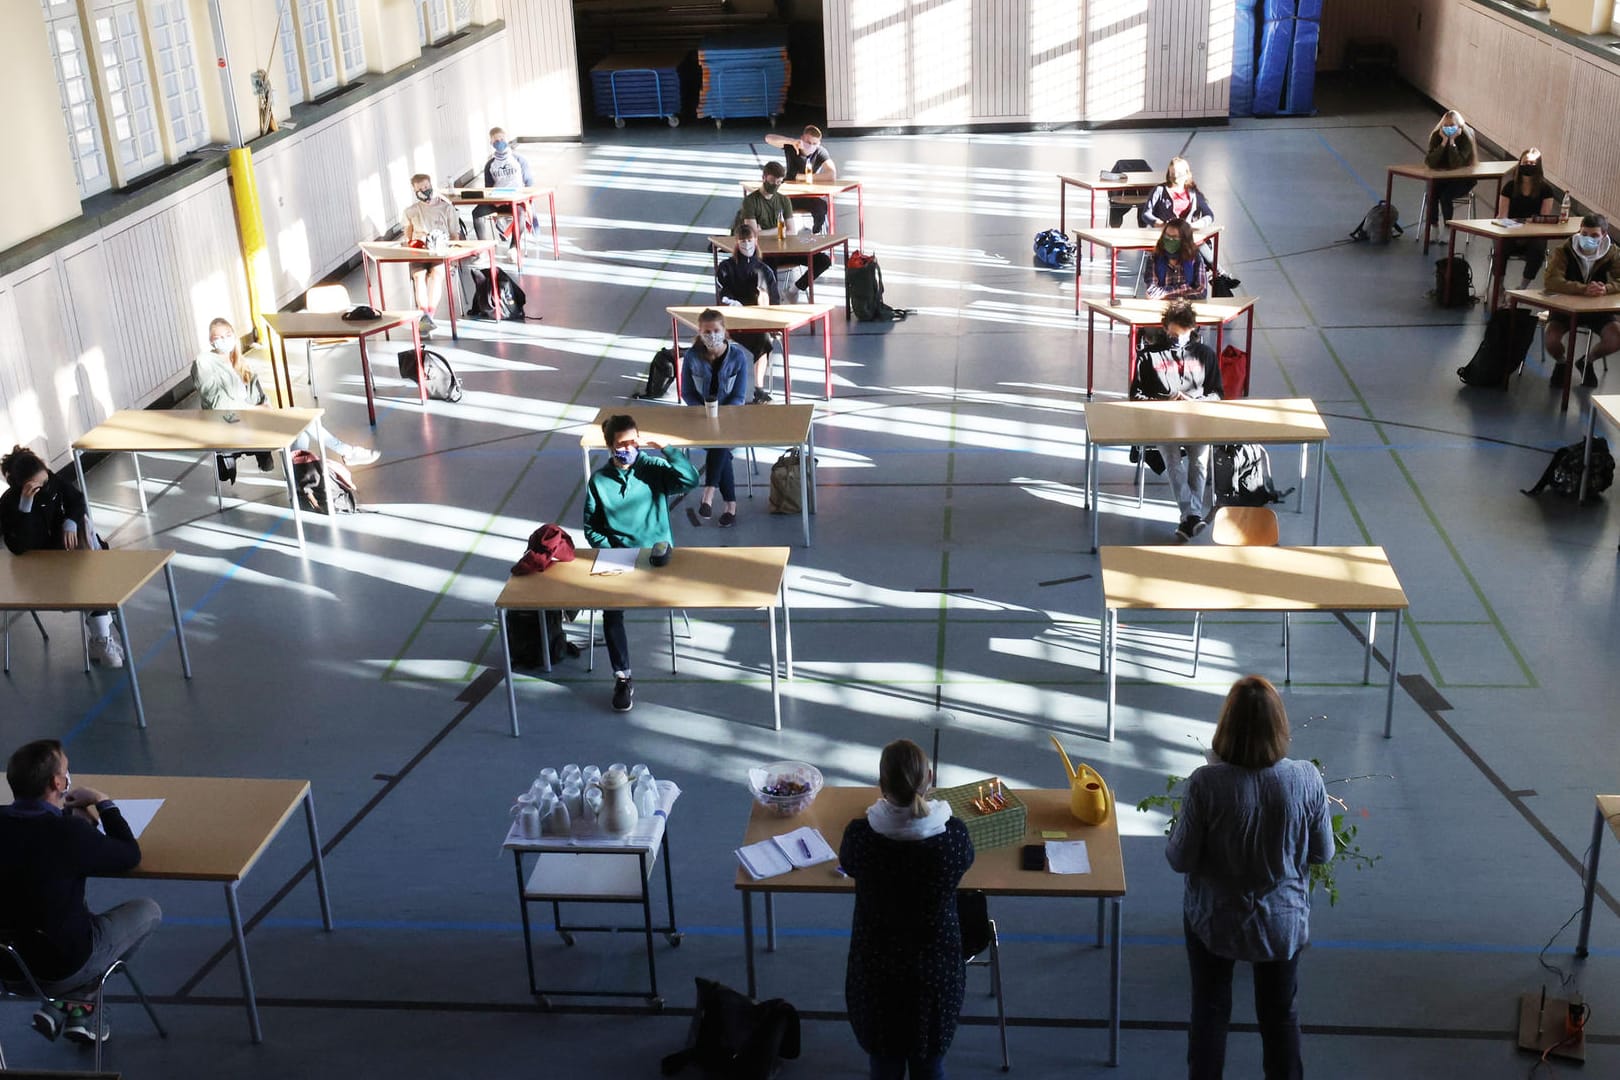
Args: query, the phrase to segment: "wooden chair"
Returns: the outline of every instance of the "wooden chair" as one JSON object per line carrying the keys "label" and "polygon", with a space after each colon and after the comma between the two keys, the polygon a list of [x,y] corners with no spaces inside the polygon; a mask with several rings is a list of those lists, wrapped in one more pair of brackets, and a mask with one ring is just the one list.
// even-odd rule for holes
{"label": "wooden chair", "polygon": [[[1224,546],[1277,546],[1281,540],[1278,515],[1268,507],[1236,506],[1218,507],[1210,522],[1211,542]],[[1291,684],[1291,649],[1290,614],[1285,612],[1283,616],[1283,635],[1281,643],[1285,650],[1285,685]],[[1193,674],[1196,678],[1201,644],[1201,613],[1194,613],[1194,636]]]}
{"label": "wooden chair", "polygon": [[[346,313],[353,306],[347,288],[340,284],[312,286],[305,294],[305,310],[312,313]],[[306,340],[307,383],[315,393],[313,357],[316,348],[327,348],[348,344],[352,338],[322,338]]]}

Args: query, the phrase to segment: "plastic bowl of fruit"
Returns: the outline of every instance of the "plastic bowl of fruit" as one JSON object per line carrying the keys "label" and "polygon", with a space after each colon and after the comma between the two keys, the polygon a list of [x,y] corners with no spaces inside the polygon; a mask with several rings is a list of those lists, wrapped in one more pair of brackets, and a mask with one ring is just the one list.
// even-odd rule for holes
{"label": "plastic bowl of fruit", "polygon": [[749,786],[756,802],[784,817],[800,814],[812,804],[823,785],[823,776],[815,766],[799,761],[782,761],[759,768],[749,769]]}

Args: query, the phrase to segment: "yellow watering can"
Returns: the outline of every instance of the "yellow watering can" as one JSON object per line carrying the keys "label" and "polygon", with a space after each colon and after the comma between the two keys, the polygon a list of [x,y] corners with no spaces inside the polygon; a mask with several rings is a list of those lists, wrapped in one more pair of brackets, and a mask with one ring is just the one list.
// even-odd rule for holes
{"label": "yellow watering can", "polygon": [[1049,736],[1062,758],[1071,786],[1070,806],[1072,814],[1081,822],[1091,825],[1098,825],[1106,821],[1112,811],[1113,797],[1110,790],[1099,774],[1084,762],[1076,769],[1055,736]]}

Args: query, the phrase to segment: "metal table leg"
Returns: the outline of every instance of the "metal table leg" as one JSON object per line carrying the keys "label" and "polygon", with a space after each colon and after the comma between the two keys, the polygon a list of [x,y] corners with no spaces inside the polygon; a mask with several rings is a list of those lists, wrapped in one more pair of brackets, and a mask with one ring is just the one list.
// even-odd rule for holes
{"label": "metal table leg", "polygon": [[1377,612],[1369,612],[1365,646],[1363,681],[1364,686],[1370,682],[1370,670],[1375,641],[1377,618]]}
{"label": "metal table leg", "polygon": [[746,993],[751,998],[757,997],[757,987],[754,948],[754,941],[752,892],[744,890],[741,894],[743,913],[743,929],[746,969]]}
{"label": "metal table leg", "polygon": [[[507,693],[511,734],[517,738],[520,734],[515,699],[515,692],[511,662],[507,613],[505,609],[497,609],[497,618],[500,634],[504,680]],[[549,654],[549,642],[545,647],[545,651]]]}
{"label": "metal table leg", "polygon": [[178,603],[172,567],[168,562],[163,567],[168,594],[184,676],[188,679],[192,678],[192,673],[181,614]]}
{"label": "metal table leg", "polygon": [[88,508],[90,496],[86,484],[82,461],[82,451],[75,448],[72,452],[74,468],[76,473],[79,489],[84,496]]}
{"label": "metal table leg", "polygon": [[263,1042],[262,1032],[246,947],[237,894],[238,882],[225,882],[224,889],[249,1024],[252,1042],[256,1044]]}
{"label": "metal table leg", "polygon": [[783,616],[786,669],[786,679],[791,682],[794,678],[793,667],[793,655],[791,631],[791,619],[786,578],[785,575],[780,587],[780,594]]}
{"label": "metal table leg", "polygon": [[1317,450],[1317,475],[1316,480],[1315,503],[1313,515],[1313,545],[1320,544],[1320,528],[1322,509],[1323,487],[1325,472],[1325,442],[1319,442]]}
{"label": "metal table leg", "polygon": [[1118,631],[1118,611],[1113,609],[1106,609],[1105,616],[1107,627],[1105,635],[1107,644],[1107,682],[1106,737],[1109,742],[1114,741],[1115,727],[1116,678],[1116,655]]}
{"label": "metal table leg", "polygon": [[1393,631],[1386,704],[1386,719],[1384,737],[1390,739],[1392,732],[1393,708],[1397,679],[1399,643],[1403,612],[1397,608],[1394,615]]}
{"label": "metal table leg", "polygon": [[517,879],[517,883],[525,950],[525,957],[530,990],[531,994],[538,994],[538,989],[534,967],[534,960],[532,948],[532,934],[527,901],[525,897],[525,882],[523,872],[521,851],[513,850]]}
{"label": "metal table leg", "polygon": [[[1584,442],[1581,477],[1579,485],[1577,504],[1584,503],[1586,497],[1597,411],[1596,407],[1588,405],[1588,417]],[[1566,356],[1572,357],[1575,346],[1574,339],[1569,339],[1566,346]]]}
{"label": "metal table leg", "polygon": [[1584,897],[1578,940],[1575,952],[1577,959],[1589,956],[1588,941],[1604,826],[1606,822],[1600,803],[1595,810],[1589,857],[1585,874]]}
{"label": "metal table leg", "polygon": [[1114,897],[1111,902],[1112,908],[1112,933],[1110,967],[1109,1065],[1115,1067],[1119,1064],[1122,968],[1122,900]]}
{"label": "metal table leg", "polygon": [[646,852],[638,852],[638,862],[643,912],[643,927],[649,971],[649,991],[655,1004],[661,1004],[656,987],[656,963],[653,938],[653,923],[650,898],[649,871]]}
{"label": "metal table leg", "polygon": [[133,650],[124,610],[121,605],[113,612],[123,646],[130,689],[134,704],[138,725],[142,730],[147,727],[142,700],[138,684],[136,657]]}
{"label": "metal table leg", "polygon": [[305,792],[303,802],[319,901],[324,929],[329,932],[335,930],[324,866],[324,862],[315,814],[312,790]]}
{"label": "metal table leg", "polygon": [[770,671],[771,690],[773,709],[773,730],[781,731],[781,712],[778,670],[778,645],[776,631],[776,608],[772,606],[767,608],[771,658]]}
{"label": "metal table leg", "polygon": [[801,515],[805,544],[807,548],[811,546],[811,538],[809,514],[809,481],[807,475],[811,453],[809,443],[800,443],[798,448],[801,456],[799,475],[799,493],[801,508]]}
{"label": "metal table leg", "polygon": [[[136,479],[136,484],[142,515],[149,514],[149,509],[144,487],[144,481],[139,462],[139,454],[131,451],[131,457]],[[1573,348],[1573,338],[1570,338],[1572,343],[1571,348]]]}
{"label": "metal table leg", "polygon": [[[304,551],[306,546],[304,533],[301,503],[294,480],[294,466],[290,444],[282,449],[282,453],[285,475],[285,481],[295,524],[295,531],[300,551]],[[336,508],[328,495],[328,513],[335,516]]]}
{"label": "metal table leg", "polygon": [[765,893],[764,898],[764,904],[766,927],[766,951],[772,953],[776,951],[777,944],[774,911],[774,893]]}

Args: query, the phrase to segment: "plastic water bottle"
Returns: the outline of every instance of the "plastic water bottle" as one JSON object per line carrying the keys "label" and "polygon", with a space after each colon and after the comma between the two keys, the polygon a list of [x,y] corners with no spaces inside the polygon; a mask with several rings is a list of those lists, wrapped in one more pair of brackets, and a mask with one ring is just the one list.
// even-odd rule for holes
{"label": "plastic water bottle", "polygon": [[1563,196],[1560,204],[1559,223],[1565,223],[1569,220],[1571,208],[1571,200],[1567,191]]}

